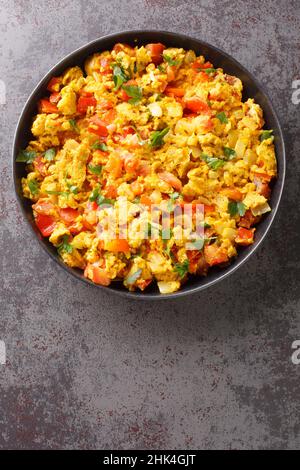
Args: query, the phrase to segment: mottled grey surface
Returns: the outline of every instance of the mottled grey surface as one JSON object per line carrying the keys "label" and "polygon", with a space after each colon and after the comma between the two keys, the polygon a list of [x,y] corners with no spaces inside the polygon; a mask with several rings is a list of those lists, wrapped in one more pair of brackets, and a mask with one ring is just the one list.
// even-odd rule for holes
{"label": "mottled grey surface", "polygon": [[[300,77],[299,59],[300,35],[300,1],[194,1],[132,0],[80,1],[56,0],[22,1],[0,0],[0,77],[7,85],[7,104],[0,106],[1,138],[0,238],[1,258],[0,339],[5,340],[7,349],[7,365],[0,365],[0,448],[111,448],[115,449],[198,448],[252,448],[300,448],[299,389],[300,368],[291,363],[291,342],[300,337],[299,175],[300,171],[299,146],[299,106],[291,104],[292,81]],[[70,277],[51,260],[31,238],[16,202],[12,183],[10,155],[13,134],[19,114],[30,91],[49,68],[70,51],[101,35],[131,28],[166,29],[190,34],[222,48],[240,61],[265,84],[277,109],[286,133],[288,165],[286,188],[279,213],[270,234],[263,245],[247,264],[219,285],[192,297],[158,303],[127,301],[87,286]]]}

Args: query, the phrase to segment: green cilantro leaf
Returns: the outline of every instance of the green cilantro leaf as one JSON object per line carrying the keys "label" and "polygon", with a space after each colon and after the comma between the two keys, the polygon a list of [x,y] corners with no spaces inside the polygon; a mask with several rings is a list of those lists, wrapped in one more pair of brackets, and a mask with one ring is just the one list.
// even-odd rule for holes
{"label": "green cilantro leaf", "polygon": [[30,191],[33,195],[37,195],[39,193],[39,189],[38,182],[35,180],[31,180],[29,181],[28,182],[28,186],[30,190]]}
{"label": "green cilantro leaf", "polygon": [[218,118],[220,122],[225,124],[228,123],[228,119],[225,113],[223,112],[219,112],[221,113],[216,114],[216,118]]}
{"label": "green cilantro leaf", "polygon": [[273,134],[273,130],[263,130],[260,136],[260,141],[263,142],[265,140],[270,139],[268,138],[273,137],[272,132]]}
{"label": "green cilantro leaf", "polygon": [[180,60],[176,60],[166,54],[164,54],[163,57],[168,64],[168,65],[172,66],[176,66],[180,64]]}
{"label": "green cilantro leaf", "polygon": [[46,190],[47,194],[52,195],[59,195],[68,196],[69,193],[67,192],[62,191],[50,190]]}
{"label": "green cilantro leaf", "polygon": [[164,67],[160,64],[160,65],[157,66],[158,70],[163,73],[167,72],[166,71]]}
{"label": "green cilantro leaf", "polygon": [[234,149],[228,147],[224,147],[223,149],[224,155],[227,158],[225,159],[232,160],[236,155],[236,153]]}
{"label": "green cilantro leaf", "polygon": [[179,273],[180,278],[183,278],[187,273],[189,269],[189,262],[187,259],[182,263],[176,263],[174,266],[174,270],[178,275]]}
{"label": "green cilantro leaf", "polygon": [[108,150],[108,148],[106,144],[102,142],[96,142],[90,147],[95,150],[100,150],[104,152],[107,152]]}
{"label": "green cilantro leaf", "polygon": [[127,95],[131,97],[131,98],[129,101],[129,103],[135,105],[139,103],[141,101],[143,94],[142,88],[138,86],[132,85],[122,85],[122,89],[126,92]]}
{"label": "green cilantro leaf", "polygon": [[208,69],[203,69],[204,72],[209,75],[215,73],[216,71],[216,69],[214,68],[206,68]]}
{"label": "green cilantro leaf", "polygon": [[211,169],[216,170],[222,167],[225,163],[225,161],[216,157],[214,157],[204,154],[203,153],[201,157],[203,161],[204,160]]}
{"label": "green cilantro leaf", "polygon": [[55,158],[56,153],[54,148],[51,148],[47,150],[44,153],[44,158],[48,161],[53,161]]}
{"label": "green cilantro leaf", "polygon": [[33,162],[37,155],[35,151],[31,151],[21,150],[18,155],[16,159],[16,162],[31,163]]}
{"label": "green cilantro leaf", "polygon": [[155,131],[151,133],[150,140],[150,146],[154,148],[162,146],[164,142],[164,138],[169,131],[169,127],[167,127],[160,131]]}
{"label": "green cilantro leaf", "polygon": [[69,185],[70,192],[73,194],[78,194],[78,187],[75,185],[71,185],[70,187]]}
{"label": "green cilantro leaf", "polygon": [[119,65],[114,65],[113,68],[113,79],[115,87],[116,91],[117,90],[122,86],[124,82],[128,81],[130,77],[126,74],[123,68]]}
{"label": "green cilantro leaf", "polygon": [[98,186],[96,186],[93,190],[91,194],[90,195],[89,200],[93,202],[97,200],[97,199],[100,194],[100,187]]}
{"label": "green cilantro leaf", "polygon": [[133,284],[138,280],[142,273],[142,269],[138,269],[137,271],[128,276],[127,276],[125,280],[126,284],[132,285]]}
{"label": "green cilantro leaf", "polygon": [[100,175],[102,171],[102,167],[101,165],[97,165],[93,166],[92,164],[89,164],[88,167],[91,173],[96,175]]}
{"label": "green cilantro leaf", "polygon": [[62,241],[58,246],[58,250],[60,253],[63,252],[72,253],[73,249],[72,245],[69,244],[68,239],[69,241],[69,237],[68,235],[64,235],[62,239]]}
{"label": "green cilantro leaf", "polygon": [[80,133],[80,129],[78,127],[77,123],[75,119],[71,119],[70,118],[69,123],[74,131],[78,133]]}
{"label": "green cilantro leaf", "polygon": [[246,207],[244,203],[242,202],[230,201],[228,204],[228,211],[231,217],[233,217],[237,215],[244,216],[244,215],[246,211]]}
{"label": "green cilantro leaf", "polygon": [[105,198],[103,195],[99,194],[96,199],[96,201],[99,207],[100,206],[109,205],[113,205],[115,201],[111,199]]}

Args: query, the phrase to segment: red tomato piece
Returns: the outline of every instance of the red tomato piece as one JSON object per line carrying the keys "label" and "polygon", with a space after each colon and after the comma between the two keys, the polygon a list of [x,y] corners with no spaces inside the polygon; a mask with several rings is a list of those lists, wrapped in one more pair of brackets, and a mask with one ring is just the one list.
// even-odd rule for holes
{"label": "red tomato piece", "polygon": [[80,96],[77,103],[77,112],[80,114],[85,114],[88,108],[89,107],[94,106],[94,108],[97,104],[97,101],[95,97],[93,96],[90,97]]}
{"label": "red tomato piece", "polygon": [[146,45],[146,49],[150,52],[152,62],[157,65],[161,63],[163,59],[162,54],[162,53],[165,48],[165,47],[163,44],[159,43],[151,43]]}
{"label": "red tomato piece", "polygon": [[72,224],[79,215],[79,214],[78,210],[71,208],[67,207],[69,208],[63,208],[59,210],[59,213],[62,220],[67,224]]}
{"label": "red tomato piece", "polygon": [[49,215],[43,214],[38,213],[35,218],[35,222],[41,233],[44,237],[47,237],[51,235],[55,228],[56,224],[55,218]]}
{"label": "red tomato piece", "polygon": [[45,99],[41,99],[39,102],[39,113],[58,113],[59,111],[56,105],[51,103],[49,100]]}
{"label": "red tomato piece", "polygon": [[95,116],[90,119],[90,125],[89,123],[88,131],[97,135],[101,137],[106,137],[108,134],[107,123],[105,122],[97,116]]}
{"label": "red tomato piece", "polygon": [[60,85],[62,81],[60,77],[52,77],[47,86],[47,90],[51,92],[58,92],[60,88]]}
{"label": "red tomato piece", "polygon": [[208,104],[204,101],[197,97],[193,97],[186,100],[185,101],[185,107],[191,111],[195,113],[208,114],[212,111],[211,110]]}
{"label": "red tomato piece", "polygon": [[235,242],[240,245],[246,246],[252,244],[254,241],[254,230],[256,229],[247,229],[243,227],[239,227],[237,235],[235,239]]}

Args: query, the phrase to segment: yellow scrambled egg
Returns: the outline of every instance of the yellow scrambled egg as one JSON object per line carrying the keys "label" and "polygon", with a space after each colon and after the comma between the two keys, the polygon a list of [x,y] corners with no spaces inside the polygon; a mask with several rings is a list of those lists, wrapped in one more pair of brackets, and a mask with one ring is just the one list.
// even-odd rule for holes
{"label": "yellow scrambled egg", "polygon": [[[190,275],[205,276],[211,266],[225,266],[237,253],[237,246],[254,243],[255,225],[264,214],[269,211],[270,181],[277,175],[272,130],[263,130],[263,109],[252,99],[242,100],[242,82],[194,53],[180,48],[168,48],[159,43],[133,48],[124,44],[116,44],[112,50],[95,54],[87,59],[84,71],[76,66],[65,71],[62,76],[52,78],[48,85],[48,96],[39,101],[39,111],[32,124],[32,139],[25,150],[21,151],[17,160],[27,164],[27,177],[22,180],[24,196],[31,200],[36,223],[43,236],[56,246],[64,262],[70,266],[84,270],[85,276],[96,283],[107,286],[113,281],[122,281],[128,290],[145,289],[154,281],[162,294],[177,291]],[[197,207],[201,207],[200,222],[196,220]],[[122,218],[124,202],[126,206],[126,220]],[[113,220],[117,211],[121,224]]]}

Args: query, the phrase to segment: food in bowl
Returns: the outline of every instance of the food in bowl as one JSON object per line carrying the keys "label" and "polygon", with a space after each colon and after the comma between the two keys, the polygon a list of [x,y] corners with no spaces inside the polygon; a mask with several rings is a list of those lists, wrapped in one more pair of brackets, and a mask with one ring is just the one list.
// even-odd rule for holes
{"label": "food in bowl", "polygon": [[[158,43],[137,47],[117,43],[112,50],[94,54],[86,60],[84,70],[78,67],[69,68],[60,76],[52,77],[47,87],[48,93],[39,103],[39,108],[32,125],[33,138],[25,149],[20,151],[16,161],[27,163],[27,177],[22,180],[23,195],[31,201],[35,222],[42,235],[56,247],[66,265],[84,270],[84,275],[95,283],[107,286],[114,280],[122,281],[129,290],[143,290],[156,281],[161,294],[176,292],[190,275],[205,276],[213,266],[224,267],[236,256],[238,247],[251,245],[255,239],[255,226],[263,215],[269,211],[270,182],[276,175],[276,161],[272,131],[263,129],[264,122],[262,108],[252,99],[242,101],[242,80],[228,74],[191,50],[168,47]],[[126,200],[126,218],[116,225],[115,216],[124,206]]]}

